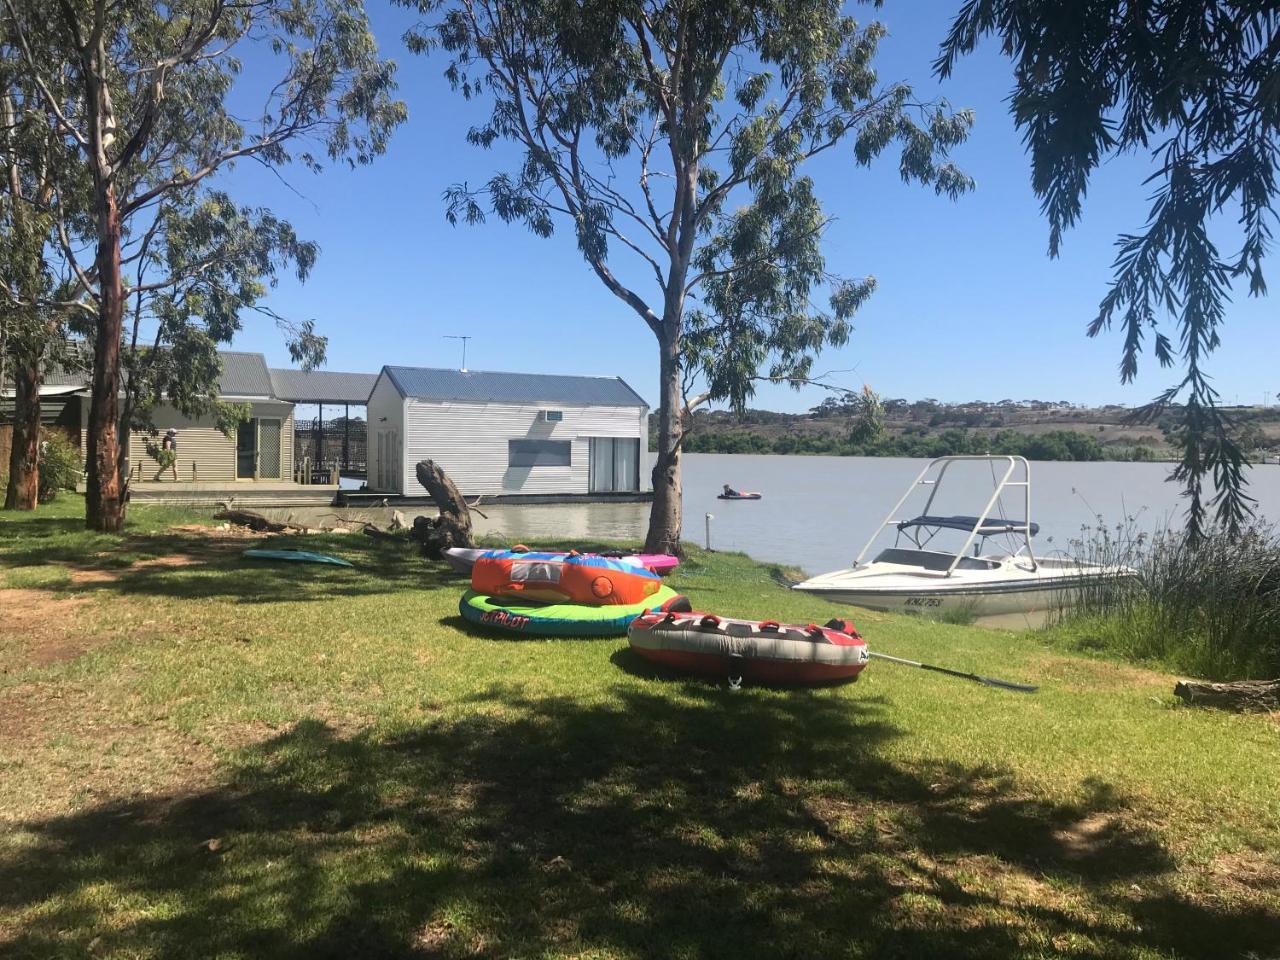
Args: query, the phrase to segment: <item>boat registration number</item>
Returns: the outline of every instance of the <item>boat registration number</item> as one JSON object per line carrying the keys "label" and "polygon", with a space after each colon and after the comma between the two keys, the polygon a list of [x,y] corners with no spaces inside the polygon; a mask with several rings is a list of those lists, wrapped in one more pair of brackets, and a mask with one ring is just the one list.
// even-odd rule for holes
{"label": "boat registration number", "polygon": [[905,605],[909,607],[940,607],[944,601],[940,598],[928,597],[910,597],[905,599]]}

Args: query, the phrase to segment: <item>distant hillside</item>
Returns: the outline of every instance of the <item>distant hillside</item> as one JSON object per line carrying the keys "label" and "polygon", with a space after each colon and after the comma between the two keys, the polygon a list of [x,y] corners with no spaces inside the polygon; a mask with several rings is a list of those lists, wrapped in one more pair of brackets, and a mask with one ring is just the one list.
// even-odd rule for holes
{"label": "distant hillside", "polygon": [[[1087,407],[1069,403],[1032,400],[946,404],[929,399],[912,402],[899,399],[882,400],[882,430],[870,437],[855,402],[833,398],[801,415],[749,409],[739,416],[727,411],[696,411],[684,449],[689,452],[928,457],[964,453],[1009,453],[1039,460],[1162,460],[1174,457],[1170,440],[1177,413],[1169,413],[1157,423],[1128,424],[1133,409],[1119,406]],[[1231,408],[1239,439],[1255,461],[1280,452],[1280,407],[1258,408]],[[651,437],[656,430],[656,417],[650,417]]]}

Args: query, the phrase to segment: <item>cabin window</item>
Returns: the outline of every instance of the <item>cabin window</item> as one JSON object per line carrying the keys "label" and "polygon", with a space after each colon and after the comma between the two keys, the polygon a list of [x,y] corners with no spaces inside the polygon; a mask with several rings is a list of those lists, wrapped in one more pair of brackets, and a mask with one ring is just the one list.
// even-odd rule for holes
{"label": "cabin window", "polygon": [[564,467],[571,466],[571,441],[565,441],[534,439],[513,439],[508,441],[509,449],[509,467],[536,467],[549,466]]}
{"label": "cabin window", "polygon": [[590,460],[589,473],[589,491],[593,493],[602,492],[635,492],[639,490],[639,472],[640,442],[638,438],[618,438],[592,437],[589,443]]}

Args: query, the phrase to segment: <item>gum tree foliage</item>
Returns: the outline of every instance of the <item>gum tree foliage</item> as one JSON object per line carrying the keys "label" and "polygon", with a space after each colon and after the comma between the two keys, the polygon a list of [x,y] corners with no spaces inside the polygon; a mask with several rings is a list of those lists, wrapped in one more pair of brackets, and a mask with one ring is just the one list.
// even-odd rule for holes
{"label": "gum tree foliage", "polygon": [[284,330],[293,360],[308,368],[323,359],[327,340],[315,333],[313,322],[293,323],[273,313],[259,302],[286,269],[305,282],[319,252],[315,244],[298,239],[291,226],[263,209],[238,207],[225,192],[199,189],[175,197],[157,209],[157,221],[150,225],[133,273],[122,357],[124,388],[122,422],[155,436],[152,413],[162,400],[192,418],[208,414],[229,437],[248,412],[244,405],[220,402],[216,387],[222,370],[216,347],[232,340],[246,311],[266,313]]}
{"label": "gum tree foliage", "polygon": [[853,314],[873,290],[873,279],[846,279],[827,268],[820,242],[829,222],[804,167],[807,160],[838,148],[853,166],[866,166],[890,146],[898,147],[901,176],[955,197],[972,184],[947,158],[972,125],[970,113],[918,101],[906,84],[881,85],[871,64],[884,28],[856,24],[835,0],[500,0],[400,0],[424,13],[424,21],[405,38],[416,52],[442,48],[449,59],[446,75],[459,94],[485,104],[488,114],[469,131],[468,142],[486,148],[506,140],[521,152],[514,167],[480,184],[458,184],[445,192],[449,222],[479,223],[490,213],[546,237],[567,226],[594,275],[648,326],[658,341],[661,389],[648,550],[677,550],[681,516],[680,455],[687,390],[700,380],[710,397],[743,406],[758,379],[804,381],[820,348],[846,342]]}
{"label": "gum tree foliage", "polygon": [[[986,36],[995,35],[1015,67],[1011,110],[1030,153],[1033,185],[1050,225],[1049,254],[1056,257],[1065,231],[1079,218],[1091,173],[1112,155],[1147,150],[1154,161],[1152,207],[1142,230],[1118,237],[1113,281],[1087,331],[1091,337],[1118,324],[1124,334],[1120,381],[1130,382],[1148,345],[1161,367],[1181,366],[1181,378],[1139,413],[1148,422],[1171,410],[1178,417],[1181,460],[1172,476],[1187,488],[1187,536],[1198,541],[1213,520],[1236,532],[1252,509],[1246,489],[1244,458],[1206,371],[1207,359],[1219,344],[1233,282],[1243,277],[1251,296],[1265,295],[1264,262],[1272,241],[1280,124],[1280,13],[1273,2],[1086,0],[1060,4],[1038,0],[967,0],[954,20],[935,67],[943,77]],[[1217,493],[1204,490],[1205,477],[1212,477]]]}
{"label": "gum tree foliage", "polygon": [[[91,187],[87,211],[81,222],[57,222],[59,247],[79,284],[78,300],[87,304],[95,356],[88,441],[87,526],[118,531],[125,520],[120,463],[120,395],[128,313],[154,316],[174,358],[199,348],[207,362],[214,342],[234,327],[237,311],[260,297],[262,284],[287,262],[305,274],[315,253],[268,213],[238,208],[223,195],[206,192],[206,181],[228,163],[251,159],[278,170],[296,162],[316,170],[322,158],[364,164],[383,152],[405,110],[394,98],[394,65],[380,58],[361,3],[336,0],[0,0],[21,70],[41,96],[40,107],[78,162]],[[301,325],[297,345],[304,356],[314,357],[324,346],[309,325]],[[240,57],[252,58],[253,69],[242,75]],[[139,375],[164,380],[163,371],[140,370]],[[69,77],[63,89],[51,82],[62,71]]]}

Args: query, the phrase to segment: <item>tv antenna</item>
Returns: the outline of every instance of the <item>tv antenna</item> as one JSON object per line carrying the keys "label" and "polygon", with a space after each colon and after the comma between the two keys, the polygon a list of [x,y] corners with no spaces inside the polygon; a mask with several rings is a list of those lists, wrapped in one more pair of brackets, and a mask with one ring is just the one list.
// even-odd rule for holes
{"label": "tv antenna", "polygon": [[447,339],[454,339],[462,341],[462,362],[460,372],[467,373],[466,359],[467,341],[473,338],[471,335],[443,335]]}

